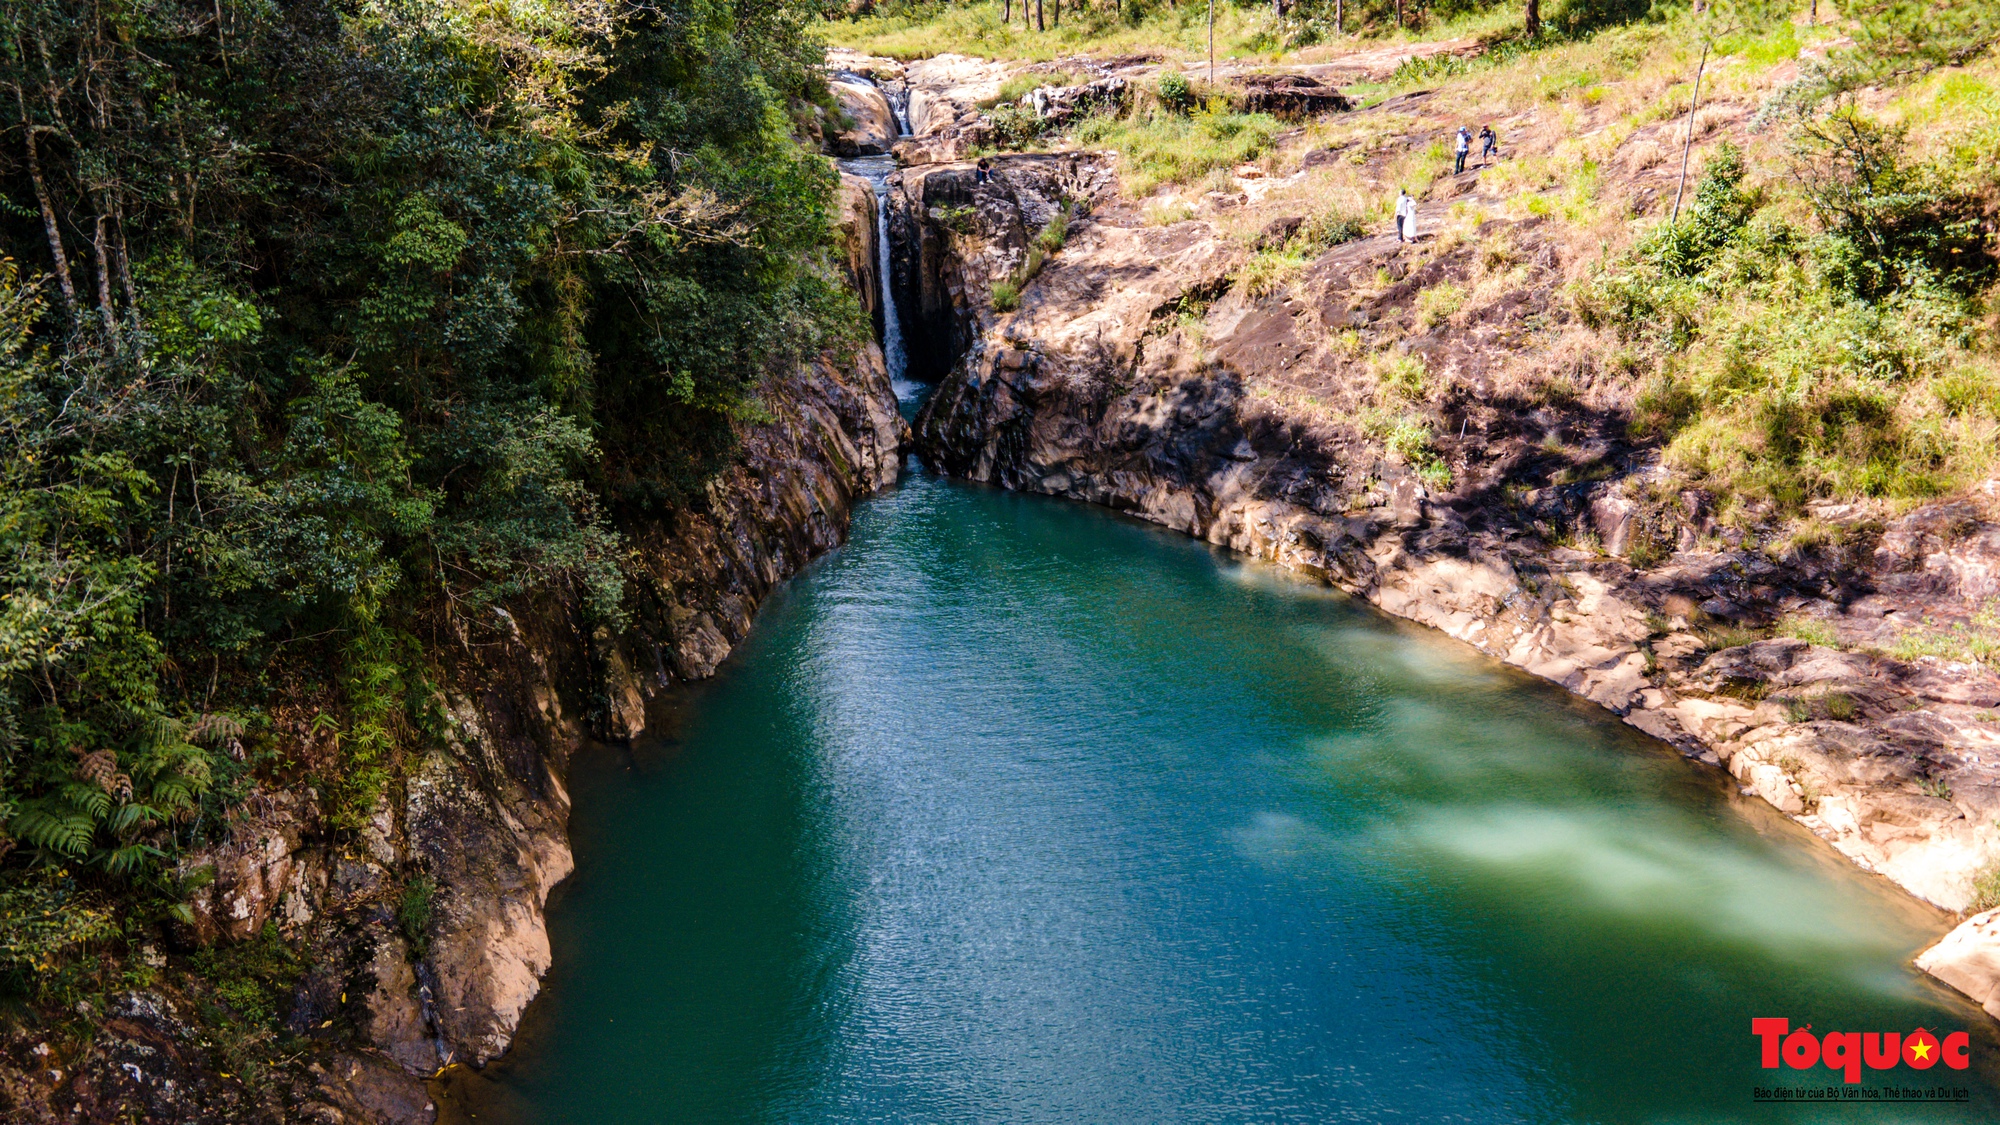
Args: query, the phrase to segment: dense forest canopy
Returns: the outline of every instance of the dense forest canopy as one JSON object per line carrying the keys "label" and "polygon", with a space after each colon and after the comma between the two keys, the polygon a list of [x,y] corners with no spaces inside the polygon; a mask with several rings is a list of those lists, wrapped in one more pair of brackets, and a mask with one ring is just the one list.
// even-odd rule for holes
{"label": "dense forest canopy", "polygon": [[[732,422],[757,415],[761,377],[852,333],[856,309],[825,268],[833,171],[796,138],[822,83],[811,7],[787,0],[531,0],[16,0],[0,14],[0,623],[0,923],[11,925],[0,968],[21,973],[95,916],[54,910],[80,872],[176,898],[163,857],[204,829],[251,774],[315,789],[336,826],[366,814],[402,746],[426,734],[425,645],[458,632],[498,598],[560,587],[601,618],[616,618],[621,598],[619,521],[690,502],[731,450]],[[271,736],[280,712],[327,732],[313,755]],[[36,938],[26,919],[68,918]]]}

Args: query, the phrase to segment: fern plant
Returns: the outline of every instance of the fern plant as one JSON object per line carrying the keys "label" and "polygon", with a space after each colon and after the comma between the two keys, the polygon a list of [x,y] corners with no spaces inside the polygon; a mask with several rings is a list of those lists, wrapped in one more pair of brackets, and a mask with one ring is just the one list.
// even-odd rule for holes
{"label": "fern plant", "polygon": [[6,826],[16,840],[60,859],[96,866],[114,875],[129,877],[141,874],[163,855],[152,835],[166,823],[190,820],[215,777],[209,751],[188,742],[190,732],[211,739],[242,730],[233,720],[216,721],[205,718],[191,726],[163,716],[148,724],[140,744],[125,755],[130,769],[121,769],[121,754],[109,747],[86,752],[80,745],[70,748],[75,760],[66,773],[50,778],[44,793],[21,804]]}

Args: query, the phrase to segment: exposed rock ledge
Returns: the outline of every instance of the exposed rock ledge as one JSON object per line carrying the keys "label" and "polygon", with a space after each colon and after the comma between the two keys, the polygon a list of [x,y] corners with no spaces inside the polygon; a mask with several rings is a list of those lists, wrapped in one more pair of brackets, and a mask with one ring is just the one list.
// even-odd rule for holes
{"label": "exposed rock ledge", "polygon": [[[1261,299],[1230,283],[1245,251],[1201,220],[1157,227],[1107,196],[1010,314],[995,313],[987,293],[1018,261],[1026,232],[1059,196],[1075,197],[1087,156],[1003,159],[994,184],[975,185],[960,167],[905,171],[900,206],[928,227],[924,287],[960,298],[953,315],[968,343],[917,423],[918,454],[940,471],[1006,487],[1094,502],[1314,576],[1559,684],[1733,777],[1859,864],[1946,911],[1967,906],[1975,873],[2000,855],[2000,679],[1979,665],[1881,656],[1899,633],[1930,620],[1962,621],[2000,592],[1999,481],[1972,498],[1872,525],[1829,508],[1823,517],[1840,527],[1829,546],[1777,554],[1749,548],[1707,518],[1700,495],[1663,507],[1642,502],[1658,472],[1645,449],[1618,448],[1622,429],[1601,424],[1578,440],[1603,446],[1600,478],[1526,489],[1548,433],[1592,423],[1475,399],[1457,403],[1459,439],[1444,451],[1462,466],[1458,491],[1437,496],[1353,424],[1367,398],[1341,398],[1343,380],[1372,395],[1373,377],[1342,365],[1334,329],[1406,317],[1416,293],[1482,247],[1431,254],[1378,235],[1340,246],[1311,265],[1297,286]],[[1919,963],[2000,1015],[2000,925],[1991,913],[1969,921]],[[1418,337],[1435,370],[1460,369],[1478,387],[1481,343],[1498,348],[1539,301],[1502,298],[1494,326]],[[1524,289],[1548,288],[1559,276],[1558,248],[1542,241],[1532,221],[1488,224],[1521,266]],[[1780,617],[1813,621],[1838,648],[1771,633]],[[1679,548],[1648,567],[1620,557],[1641,535]],[[1552,546],[1550,524],[1597,537],[1610,552]],[[973,218],[946,230],[936,222],[941,198]],[[1308,370],[1332,374],[1301,393]]]}

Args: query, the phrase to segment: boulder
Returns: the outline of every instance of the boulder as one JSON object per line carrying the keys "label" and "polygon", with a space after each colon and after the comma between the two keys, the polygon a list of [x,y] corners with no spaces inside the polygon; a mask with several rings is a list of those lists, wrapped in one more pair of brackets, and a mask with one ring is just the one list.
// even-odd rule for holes
{"label": "boulder", "polygon": [[906,65],[904,75],[909,92],[908,125],[912,134],[922,137],[952,129],[965,112],[997,99],[1000,87],[1009,70],[1008,64],[950,53],[944,53]]}
{"label": "boulder", "polygon": [[829,146],[836,156],[880,155],[889,152],[899,133],[894,112],[883,92],[871,80],[852,74],[839,74],[830,81],[829,87],[842,111],[854,123],[849,127],[838,130],[830,137]]}
{"label": "boulder", "polygon": [[1033,110],[1039,118],[1059,125],[1098,108],[1115,108],[1123,105],[1128,97],[1128,83],[1123,77],[1113,76],[1076,85],[1040,87],[1023,96],[1020,104]]}
{"label": "boulder", "polygon": [[1353,101],[1337,89],[1302,74],[1252,75],[1241,76],[1236,82],[1242,90],[1240,100],[1245,112],[1265,113],[1286,118],[1298,118],[1334,112],[1345,112],[1354,108]]}
{"label": "boulder", "polygon": [[1302,226],[1304,221],[1302,216],[1287,216],[1273,219],[1262,228],[1253,245],[1256,250],[1261,251],[1280,249],[1290,242]]}
{"label": "boulder", "polygon": [[281,899],[292,886],[304,830],[302,802],[294,793],[259,791],[246,800],[225,839],[186,857],[177,868],[184,879],[208,868],[214,878],[189,898],[194,940],[204,945],[220,940],[244,940],[257,934],[277,910]]}
{"label": "boulder", "polygon": [[870,183],[861,177],[842,172],[841,176],[836,215],[844,268],[851,287],[871,319],[879,319],[881,300],[878,235],[878,200]]}
{"label": "boulder", "polygon": [[2000,908],[1971,916],[1916,959],[1916,966],[1969,997],[1996,1018],[2000,1018]]}

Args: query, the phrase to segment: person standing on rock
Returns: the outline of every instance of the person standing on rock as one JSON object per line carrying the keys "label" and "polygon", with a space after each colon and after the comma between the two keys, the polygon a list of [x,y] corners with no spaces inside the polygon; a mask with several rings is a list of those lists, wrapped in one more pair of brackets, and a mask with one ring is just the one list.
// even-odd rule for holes
{"label": "person standing on rock", "polygon": [[1454,175],[1460,174],[1464,172],[1471,145],[1471,135],[1469,129],[1462,124],[1457,130],[1455,144],[1455,164]]}
{"label": "person standing on rock", "polygon": [[1399,242],[1410,242],[1416,239],[1416,207],[1414,199],[1408,195],[1407,191],[1399,189],[1399,195],[1396,205],[1395,213]]}
{"label": "person standing on rock", "polygon": [[1497,135],[1490,124],[1484,124],[1479,135],[1482,142],[1482,163],[1489,162],[1497,153]]}

